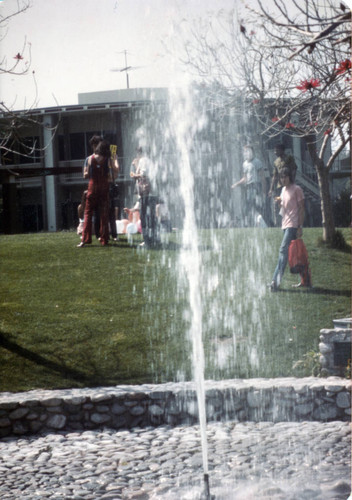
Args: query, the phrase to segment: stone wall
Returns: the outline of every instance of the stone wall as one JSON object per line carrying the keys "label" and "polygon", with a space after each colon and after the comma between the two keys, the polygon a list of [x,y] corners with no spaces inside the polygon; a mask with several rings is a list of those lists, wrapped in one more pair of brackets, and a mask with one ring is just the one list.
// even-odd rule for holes
{"label": "stone wall", "polygon": [[[343,376],[347,371],[347,367],[352,358],[351,345],[352,329],[334,327],[334,329],[322,329],[320,332],[320,343],[319,343],[321,371],[323,375],[330,375]],[[338,347],[343,346],[344,350],[343,355],[339,357],[338,355]]]}
{"label": "stone wall", "polygon": [[[94,429],[106,427],[117,429],[128,429],[147,426],[193,424],[198,423],[198,413],[196,392],[192,382],[156,385],[124,386],[47,391],[35,390],[23,393],[0,393],[0,437],[50,432]],[[323,378],[297,378],[206,381],[206,408],[208,421],[222,421],[226,420],[241,421],[329,421],[334,420],[351,421],[351,381],[336,377]]]}

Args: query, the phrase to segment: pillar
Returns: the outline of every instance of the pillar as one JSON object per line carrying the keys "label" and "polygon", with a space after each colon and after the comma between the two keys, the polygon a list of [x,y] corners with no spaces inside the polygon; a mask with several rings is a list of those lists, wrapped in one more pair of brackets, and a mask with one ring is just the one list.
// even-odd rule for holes
{"label": "pillar", "polygon": [[[53,175],[45,175],[45,203],[47,227],[49,232],[55,232],[57,229],[57,208],[56,177]],[[44,119],[43,130],[44,152],[44,165],[45,169],[53,168],[55,161],[55,153],[53,136],[54,134],[53,127],[54,129],[54,120],[52,115],[47,115]]]}

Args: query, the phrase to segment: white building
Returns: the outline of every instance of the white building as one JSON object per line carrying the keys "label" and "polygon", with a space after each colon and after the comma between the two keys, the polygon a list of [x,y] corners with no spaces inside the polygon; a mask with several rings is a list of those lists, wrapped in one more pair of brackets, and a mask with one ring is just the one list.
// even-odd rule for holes
{"label": "white building", "polygon": [[[129,89],[79,94],[77,105],[39,109],[27,111],[38,123],[22,124],[15,133],[21,137],[21,143],[15,151],[23,152],[23,143],[29,147],[25,155],[2,153],[0,171],[2,186],[2,220],[0,231],[5,233],[51,231],[74,228],[77,224],[77,208],[87,184],[82,175],[84,160],[90,154],[89,139],[94,134],[102,135],[112,144],[116,145],[121,170],[118,180],[120,191],[120,215],[124,206],[131,207],[135,203],[134,185],[130,177],[130,166],[139,145],[144,145],[151,149],[151,156],[158,166],[157,194],[168,199],[175,226],[181,227],[182,207],[176,195],[179,169],[179,161],[171,135],[169,120],[170,110],[168,89],[143,89]],[[191,149],[191,161],[195,178],[195,193],[197,216],[203,227],[216,227],[228,225],[241,225],[241,190],[231,190],[230,185],[241,177],[242,147],[249,139],[266,167],[270,170],[274,157],[274,144],[279,141],[265,140],[256,132],[251,119],[239,113],[221,113],[214,107],[208,106],[206,110],[206,126],[193,135]],[[286,135],[284,139],[289,153],[294,155],[298,167],[297,181],[305,191],[308,206],[306,225],[320,225],[319,194],[315,172],[309,164],[309,159],[302,140]],[[8,116],[0,117],[0,122],[10,121]],[[21,122],[21,111],[16,115]],[[197,121],[197,116],[186,119]]]}

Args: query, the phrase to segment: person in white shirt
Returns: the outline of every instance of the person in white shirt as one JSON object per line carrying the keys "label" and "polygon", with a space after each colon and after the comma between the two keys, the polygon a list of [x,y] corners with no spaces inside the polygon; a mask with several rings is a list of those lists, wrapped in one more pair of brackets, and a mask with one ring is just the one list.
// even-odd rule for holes
{"label": "person in white shirt", "polygon": [[143,243],[147,248],[155,246],[157,242],[157,230],[156,207],[157,198],[152,193],[152,181],[154,178],[154,165],[150,158],[144,154],[141,148],[140,150],[141,155],[138,160],[138,164],[135,172],[131,172],[130,176],[137,180],[137,186],[140,199],[140,216],[142,228],[143,239]]}
{"label": "person in white shirt", "polygon": [[257,216],[262,212],[264,199],[265,199],[265,181],[263,165],[259,159],[254,157],[253,149],[251,145],[246,145],[243,150],[243,154],[244,160],[242,168],[243,170],[243,175],[241,179],[233,184],[231,187],[233,189],[239,186],[243,187],[244,204],[243,211],[244,225],[248,227],[253,227],[257,225]]}

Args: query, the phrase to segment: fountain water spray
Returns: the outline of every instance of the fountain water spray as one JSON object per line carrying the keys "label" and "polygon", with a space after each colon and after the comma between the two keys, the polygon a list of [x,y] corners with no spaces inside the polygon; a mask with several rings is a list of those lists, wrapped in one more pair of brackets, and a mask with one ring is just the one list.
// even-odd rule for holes
{"label": "fountain water spray", "polygon": [[208,464],[208,449],[206,431],[206,417],[204,371],[204,354],[202,334],[202,304],[200,286],[201,260],[199,249],[198,233],[195,215],[194,186],[194,177],[190,157],[190,152],[194,145],[195,134],[205,125],[202,119],[195,120],[196,114],[192,105],[192,96],[188,91],[173,90],[171,94],[171,121],[175,136],[178,154],[178,166],[180,170],[180,189],[184,205],[183,237],[180,261],[188,283],[189,291],[189,301],[191,316],[189,330],[192,344],[193,362],[193,372],[196,385],[201,439],[204,477],[206,499],[210,499]]}

